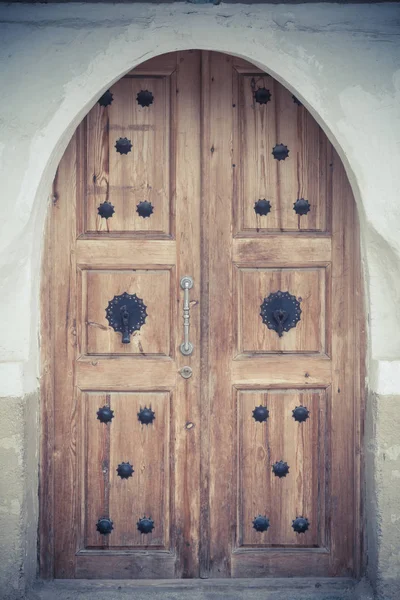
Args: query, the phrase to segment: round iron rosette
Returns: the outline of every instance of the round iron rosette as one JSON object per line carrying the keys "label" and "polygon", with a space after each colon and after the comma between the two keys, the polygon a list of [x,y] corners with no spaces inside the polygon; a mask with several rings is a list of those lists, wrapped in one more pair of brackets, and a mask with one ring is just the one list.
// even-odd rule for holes
{"label": "round iron rosette", "polygon": [[264,87],[262,88],[258,88],[254,93],[254,97],[256,102],[260,104],[267,104],[271,99],[271,94],[269,90]]}
{"label": "round iron rosette", "polygon": [[301,516],[296,518],[296,519],[292,521],[292,526],[295,532],[300,534],[301,533],[305,533],[309,528],[310,523],[309,523],[308,519],[303,517],[304,516]]}
{"label": "round iron rosette", "polygon": [[272,470],[275,475],[276,476],[280,478],[285,477],[289,472],[289,467],[287,463],[283,461],[278,461],[272,465]]}
{"label": "round iron rosette", "polygon": [[287,292],[279,291],[275,293],[271,293],[261,304],[261,310],[260,314],[263,322],[269,329],[277,332],[280,338],[285,330],[287,333],[291,328],[295,327],[300,319],[301,312],[300,304],[296,297]]}
{"label": "round iron rosette", "polygon": [[289,150],[287,146],[283,144],[278,144],[273,148],[272,153],[275,159],[279,161],[285,160],[288,156],[289,154]]}
{"label": "round iron rosette", "polygon": [[103,218],[107,219],[111,217],[112,217],[115,212],[114,206],[110,203],[106,201],[98,206],[98,214]]}
{"label": "round iron rosette", "polygon": [[301,199],[297,199],[293,206],[294,211],[295,210],[296,214],[301,215],[299,216],[306,215],[310,210],[310,206],[309,202],[305,199],[303,198],[299,198]]}
{"label": "round iron rosette", "polygon": [[137,95],[137,101],[140,106],[144,107],[148,107],[152,104],[154,100],[154,96],[153,95],[150,91],[146,90],[141,90]]}
{"label": "round iron rosette", "polygon": [[154,521],[149,517],[148,519],[145,515],[144,517],[140,519],[137,523],[137,527],[139,531],[143,534],[146,534],[151,533],[154,528]]}
{"label": "round iron rosette", "polygon": [[256,422],[266,422],[269,416],[269,411],[267,407],[262,405],[254,408],[252,415]]}
{"label": "round iron rosette", "polygon": [[269,200],[263,199],[259,199],[259,200],[255,202],[254,209],[256,213],[257,214],[261,216],[266,216],[271,210],[271,204]]}
{"label": "round iron rosette", "polygon": [[122,479],[126,479],[130,477],[132,477],[134,470],[133,468],[128,461],[127,463],[123,462],[121,462],[123,463],[119,464],[117,469],[116,469],[118,476]]}
{"label": "round iron rosette", "polygon": [[292,415],[296,422],[305,422],[309,417],[310,412],[305,406],[299,405],[301,406],[296,406],[294,410],[293,408]]}
{"label": "round iron rosette", "polygon": [[106,535],[110,534],[113,529],[113,523],[108,517],[104,517],[99,519],[96,525],[97,530],[100,534],[105,535]]}
{"label": "round iron rosette", "polygon": [[138,298],[135,294],[129,294],[125,291],[123,294],[116,296],[110,301],[106,310],[106,317],[111,327],[117,332],[121,332],[123,337],[123,343],[129,343],[129,336],[135,331],[139,330],[145,323],[147,314],[145,305],[142,299]]}
{"label": "round iron rosette", "polygon": [[154,208],[151,203],[152,202],[145,201],[141,201],[137,206],[136,210],[139,215],[140,216],[144,218],[150,217],[150,215],[154,212]]}
{"label": "round iron rosette", "polygon": [[270,523],[269,519],[265,516],[259,515],[253,521],[253,528],[258,532],[263,532],[267,531],[270,525]]}
{"label": "round iron rosette", "polygon": [[105,405],[104,406],[100,408],[97,412],[97,419],[101,421],[99,422],[106,423],[111,422],[114,417],[114,412],[109,406]]}
{"label": "round iron rosette", "polygon": [[107,107],[107,106],[111,105],[111,104],[113,100],[113,94],[109,91],[111,90],[107,90],[100,98],[98,101],[98,104],[103,107]]}
{"label": "round iron rosette", "polygon": [[137,414],[139,420],[141,424],[149,425],[150,423],[151,425],[155,418],[155,412],[151,409],[151,405],[148,409],[146,406],[144,408],[140,408],[140,410]]}
{"label": "round iron rosette", "polygon": [[116,142],[115,147],[117,151],[121,154],[125,154],[125,155],[131,152],[132,147],[132,143],[129,139],[125,137],[126,138],[119,138]]}

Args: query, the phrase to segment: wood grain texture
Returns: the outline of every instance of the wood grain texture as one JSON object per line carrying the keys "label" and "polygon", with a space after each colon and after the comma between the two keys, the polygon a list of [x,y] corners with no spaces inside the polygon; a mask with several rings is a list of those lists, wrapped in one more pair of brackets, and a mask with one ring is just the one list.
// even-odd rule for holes
{"label": "wood grain texture", "polygon": [[[239,517],[238,546],[256,547],[279,546],[324,547],[325,537],[325,465],[327,459],[325,445],[325,419],[327,408],[323,390],[306,390],[252,391],[240,390],[238,394],[238,456],[239,496],[238,501]],[[295,534],[291,522],[298,516],[305,516],[310,522],[310,529],[305,534]],[[265,532],[257,532],[253,526],[253,519],[261,514],[270,518],[270,528]],[[306,406],[311,416],[303,423],[295,422],[292,412],[299,405]],[[253,410],[258,406],[266,406],[270,415],[265,423],[254,421]],[[288,475],[280,478],[273,473],[272,466],[279,461],[285,461],[289,467]]]}
{"label": "wood grain texture", "polygon": [[[238,270],[238,295],[237,302],[239,313],[235,319],[238,324],[238,353],[253,353],[312,352],[323,353],[325,349],[325,319],[329,319],[326,310],[326,291],[325,287],[326,279],[325,269],[318,268],[274,269],[255,268]],[[260,314],[262,304],[271,294],[279,291],[288,292],[296,298],[300,305],[301,313],[299,322],[281,337],[277,335],[276,331],[269,329],[264,323]]]}
{"label": "wood grain texture", "polygon": [[[114,96],[112,103],[107,108],[96,104],[86,118],[87,153],[86,164],[86,202],[84,206],[86,217],[86,232],[130,232],[134,231],[170,233],[171,192],[170,187],[170,93],[171,82],[169,77],[154,77],[132,76],[123,78],[109,89]],[[104,201],[111,202],[115,208],[115,214],[109,219],[99,219],[97,208]],[[138,104],[137,96],[142,90],[151,92],[155,98],[151,107],[143,107]],[[132,150],[126,154],[120,154],[114,146],[119,138],[127,138],[132,143]],[[154,212],[150,217],[144,218],[137,213],[137,205],[144,201],[151,202]]]}
{"label": "wood grain texture", "polygon": [[[241,69],[235,72],[233,78],[233,105],[237,114],[235,121],[235,144],[238,148],[234,161],[239,181],[237,188],[239,211],[238,231],[248,232],[271,231],[325,231],[328,225],[326,212],[332,189],[327,184],[329,176],[329,168],[326,155],[330,148],[325,142],[326,137],[308,111],[294,102],[292,94],[270,76],[260,72],[256,73],[250,64],[246,71],[243,64]],[[255,201],[266,198],[272,204],[269,215],[257,215],[254,209]],[[294,203],[302,197],[311,205],[309,213],[300,217],[294,210]],[[280,144],[286,145],[290,153],[284,161],[275,159],[272,152],[274,147]],[[270,100],[264,104],[257,103],[255,95],[258,89],[267,89],[270,94]]]}
{"label": "wood grain texture", "polygon": [[[171,280],[170,271],[166,270],[149,270],[112,271],[92,270],[85,271],[83,285],[86,302],[84,319],[86,326],[86,336],[87,342],[86,353],[90,355],[103,354],[126,354],[159,355],[169,356],[171,352],[171,306],[170,302],[171,290]],[[131,335],[131,344],[121,344],[121,334],[116,333],[106,318],[106,309],[110,301],[117,295],[125,293],[134,294],[145,303],[147,314],[144,324]]]}

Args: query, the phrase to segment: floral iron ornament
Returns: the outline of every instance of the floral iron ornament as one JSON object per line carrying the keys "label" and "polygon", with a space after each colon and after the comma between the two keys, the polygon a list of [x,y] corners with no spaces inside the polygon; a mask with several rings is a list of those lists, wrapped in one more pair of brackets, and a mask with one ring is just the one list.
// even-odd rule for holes
{"label": "floral iron ornament", "polygon": [[279,291],[275,293],[271,293],[261,304],[261,310],[260,314],[264,323],[268,328],[277,332],[280,338],[283,336],[283,332],[288,332],[291,328],[295,327],[300,319],[301,312],[300,304],[296,297],[287,292]]}
{"label": "floral iron ornament", "polygon": [[129,294],[125,291],[123,294],[116,296],[110,301],[106,310],[106,317],[111,327],[117,332],[122,333],[122,343],[126,344],[130,343],[130,337],[133,332],[139,330],[145,323],[147,314],[145,305],[142,299],[138,298],[135,294]]}

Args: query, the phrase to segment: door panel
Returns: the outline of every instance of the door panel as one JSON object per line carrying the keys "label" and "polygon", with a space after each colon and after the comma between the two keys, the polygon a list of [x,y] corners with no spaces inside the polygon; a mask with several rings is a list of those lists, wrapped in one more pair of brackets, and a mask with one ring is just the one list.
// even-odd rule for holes
{"label": "door panel", "polygon": [[[307,110],[278,81],[247,62],[217,52],[190,51],[165,55],[142,64],[111,87],[80,124],[60,164],[54,186],[54,200],[48,224],[43,294],[44,395],[41,518],[41,567],[43,577],[138,578],[308,576],[357,576],[359,572],[360,498],[360,444],[363,320],[358,232],[355,204],[343,166],[331,144]],[[143,303],[140,323],[131,330],[129,343],[122,342],[123,310],[115,314],[117,332],[111,324],[111,310],[125,292]],[[194,352],[186,356],[179,350],[184,338],[184,314]],[[186,307],[180,281],[186,274],[195,280]],[[280,302],[286,295],[291,302],[282,309]]]}

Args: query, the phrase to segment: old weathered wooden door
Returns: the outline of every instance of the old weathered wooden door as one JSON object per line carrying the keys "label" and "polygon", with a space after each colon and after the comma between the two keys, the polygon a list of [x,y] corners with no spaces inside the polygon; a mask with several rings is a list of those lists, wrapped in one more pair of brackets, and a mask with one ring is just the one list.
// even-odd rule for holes
{"label": "old weathered wooden door", "polygon": [[[41,501],[41,559],[43,576],[63,578],[145,578],[357,575],[359,568],[360,505],[361,303],[357,226],[354,200],[340,160],[315,120],[289,91],[249,63],[218,53],[193,51],[164,55],[141,65],[106,92],[78,128],[60,164],[48,224],[43,284],[43,439]],[[180,280],[185,276],[194,280],[185,291]]]}

